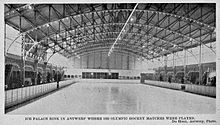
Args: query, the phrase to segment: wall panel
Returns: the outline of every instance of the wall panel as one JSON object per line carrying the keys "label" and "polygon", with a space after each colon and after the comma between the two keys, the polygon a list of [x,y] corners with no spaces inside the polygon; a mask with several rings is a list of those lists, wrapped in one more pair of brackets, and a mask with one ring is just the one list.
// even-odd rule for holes
{"label": "wall panel", "polygon": [[134,55],[126,53],[112,53],[108,58],[108,52],[99,51],[97,52],[89,53],[89,54],[81,56],[81,58],[80,59],[76,57],[73,57],[69,60],[73,62],[72,63],[73,68],[94,69],[108,69],[108,65],[110,69],[120,69],[127,70],[140,69],[140,64],[141,66],[140,60],[139,60],[135,57],[139,57]]}

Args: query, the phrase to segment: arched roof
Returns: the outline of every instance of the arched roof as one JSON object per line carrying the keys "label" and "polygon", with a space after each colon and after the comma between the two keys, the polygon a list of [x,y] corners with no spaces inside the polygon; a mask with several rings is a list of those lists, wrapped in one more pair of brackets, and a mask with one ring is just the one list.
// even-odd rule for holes
{"label": "arched roof", "polygon": [[[110,48],[117,37],[136,4],[131,3],[127,4],[119,3],[121,4],[107,4],[5,4],[5,22],[19,31],[40,43],[41,47],[46,50],[50,48],[55,52],[57,52],[67,57],[83,54],[94,50]],[[121,38],[117,43],[115,47],[116,51],[127,51],[144,57],[150,59],[191,48],[198,46],[201,44],[205,45],[205,44],[216,41],[216,35],[215,31],[216,25],[216,3],[139,3],[132,16],[132,20],[127,23],[125,32]]]}

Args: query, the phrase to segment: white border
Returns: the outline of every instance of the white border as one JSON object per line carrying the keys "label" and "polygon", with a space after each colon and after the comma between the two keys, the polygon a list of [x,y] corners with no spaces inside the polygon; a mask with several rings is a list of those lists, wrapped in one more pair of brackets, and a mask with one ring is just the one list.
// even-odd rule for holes
{"label": "white border", "polygon": [[[1,61],[0,66],[1,71],[0,74],[0,107],[0,124],[3,125],[9,125],[14,124],[18,125],[31,124],[42,124],[46,125],[51,124],[59,124],[57,125],[64,124],[85,125],[85,124],[94,125],[100,124],[101,125],[105,124],[106,125],[144,125],[149,124],[158,125],[171,124],[171,122],[166,120],[160,121],[25,121],[24,118],[29,116],[33,117],[34,116],[60,116],[58,117],[67,116],[194,116],[197,120],[204,119],[204,120],[209,119],[213,119],[217,120],[217,124],[220,124],[220,102],[219,104],[220,87],[219,83],[220,83],[219,79],[220,77],[219,73],[220,65],[219,67],[220,61],[220,53],[219,28],[219,8],[220,8],[219,4],[219,0],[181,0],[175,1],[177,0],[149,0],[151,1],[143,0],[134,0],[136,1],[130,0],[131,1],[125,0],[119,0],[121,1],[111,0],[106,1],[102,0],[38,0],[37,3],[101,3],[138,3],[147,3],[145,2],[154,3],[194,3],[198,2],[203,3],[216,3],[216,14],[217,12],[216,21],[217,28],[216,32],[217,50],[216,61],[217,67],[216,65],[217,73],[217,85],[216,110],[216,114],[190,114],[186,115],[178,114],[172,115],[168,114],[168,115],[163,114],[153,115],[8,115],[4,113],[4,45],[3,47],[4,41],[4,4],[7,3],[33,3],[33,0],[24,0],[20,1],[16,0],[1,0],[0,3],[0,19],[1,17],[0,25],[1,23],[0,28],[2,32],[0,32],[1,39],[0,52],[0,57]],[[192,125],[196,125],[194,124],[189,124]],[[182,124],[185,125],[187,124]],[[207,124],[210,125],[212,124]]]}

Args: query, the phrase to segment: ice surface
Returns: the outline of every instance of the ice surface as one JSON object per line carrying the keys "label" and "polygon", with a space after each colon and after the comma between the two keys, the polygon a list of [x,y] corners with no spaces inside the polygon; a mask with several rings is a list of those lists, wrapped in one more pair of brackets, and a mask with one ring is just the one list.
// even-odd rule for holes
{"label": "ice surface", "polygon": [[22,107],[12,111],[7,114],[198,114],[206,114],[215,113],[216,109],[216,104],[215,106],[216,99],[199,95],[184,92],[175,90],[140,84],[138,80],[82,80],[77,83],[60,90],[50,95],[40,99]]}

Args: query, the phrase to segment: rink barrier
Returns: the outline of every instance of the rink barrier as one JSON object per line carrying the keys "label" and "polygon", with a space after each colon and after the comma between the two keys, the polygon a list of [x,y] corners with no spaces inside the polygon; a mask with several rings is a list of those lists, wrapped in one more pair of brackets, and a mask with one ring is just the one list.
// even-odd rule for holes
{"label": "rink barrier", "polygon": [[207,86],[199,85],[187,84],[185,85],[186,87],[185,91],[188,92],[189,92],[193,93],[207,96],[216,97],[216,87],[212,86]]}
{"label": "rink barrier", "polygon": [[213,97],[216,97],[216,87],[212,86],[197,85],[191,84],[187,84],[171,83],[158,81],[154,81],[146,80],[145,79],[144,84],[146,84],[160,87],[172,89],[179,90],[192,93],[202,95]]}
{"label": "rink barrier", "polygon": [[[44,84],[32,86],[21,88],[9,90],[5,91],[5,108],[7,109],[14,106],[28,101],[38,97],[46,94],[55,90],[57,90],[57,83],[55,82],[53,83]],[[74,80],[68,80],[64,81],[60,81],[59,86],[59,88],[62,88],[71,84],[74,83]]]}
{"label": "rink barrier", "polygon": [[170,83],[158,81],[155,81],[145,80],[145,82],[143,83],[151,85],[156,86],[167,88],[178,90],[181,90],[181,85],[182,85],[184,84]]}

